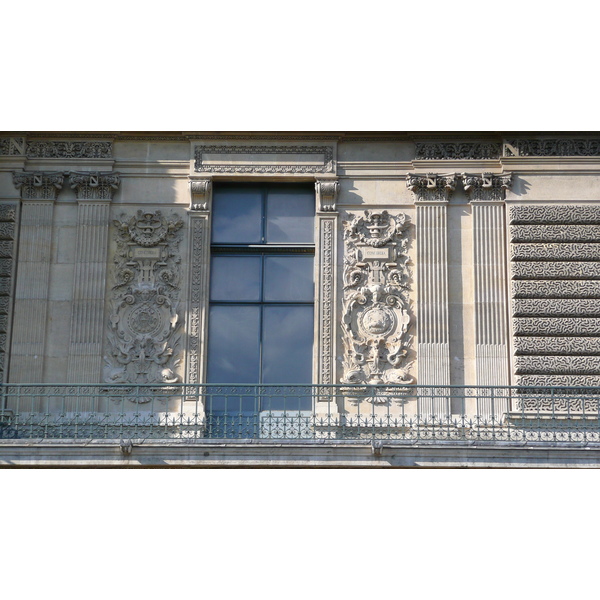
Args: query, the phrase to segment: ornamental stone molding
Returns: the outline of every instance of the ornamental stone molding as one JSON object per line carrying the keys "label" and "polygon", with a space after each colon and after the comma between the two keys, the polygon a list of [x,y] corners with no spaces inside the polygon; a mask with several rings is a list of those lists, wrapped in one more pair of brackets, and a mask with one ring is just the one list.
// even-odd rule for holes
{"label": "ornamental stone molding", "polygon": [[[412,363],[406,361],[411,339],[408,333],[411,322],[409,311],[408,239],[407,235],[408,219],[405,214],[390,215],[387,211],[365,211],[363,215],[348,214],[349,221],[344,221],[344,268],[343,273],[344,291],[342,307],[342,326],[344,350],[342,383],[355,384],[413,384],[415,379],[408,374]],[[371,401],[386,401],[384,395]]]}
{"label": "ornamental stone molding", "polygon": [[317,179],[315,185],[317,201],[317,207],[320,212],[332,212],[336,211],[336,203],[339,190],[339,183],[337,180],[327,179]]}
{"label": "ornamental stone molding", "polygon": [[62,189],[65,176],[69,173],[59,172],[13,172],[13,182],[16,188],[20,190],[22,200],[55,200],[59,191]]}
{"label": "ornamental stone molding", "polygon": [[0,383],[6,383],[6,375],[8,368],[8,340],[10,340],[11,308],[13,297],[15,262],[15,250],[14,246],[17,234],[17,207],[14,203],[8,204],[2,203],[0,207],[0,242],[2,249],[0,256]]}
{"label": "ornamental stone molding", "polygon": [[76,191],[77,200],[111,200],[120,183],[120,174],[111,172],[87,172],[83,173],[77,172],[71,172],[69,176],[70,183],[70,187]]}
{"label": "ornamental stone molding", "polygon": [[414,195],[416,202],[448,202],[451,194],[455,190],[458,179],[457,174],[441,175],[431,173],[429,174],[407,174],[407,187]]}
{"label": "ornamental stone molding", "polygon": [[478,175],[463,173],[461,176],[464,188],[471,202],[476,201],[500,201],[504,200],[506,191],[511,187],[513,180],[512,173],[504,175],[498,175],[490,173],[485,173]]}
{"label": "ornamental stone molding", "polygon": [[193,211],[206,211],[210,210],[211,199],[212,195],[212,183],[211,179],[197,179],[193,180],[190,180],[190,191],[191,195],[190,210]]}
{"label": "ornamental stone molding", "polygon": [[106,158],[112,158],[112,141],[28,141],[26,144],[26,154],[27,158],[77,159],[85,158],[99,159]]}
{"label": "ornamental stone molding", "polygon": [[[160,211],[150,212],[139,210],[137,214],[129,217],[122,215],[120,220],[114,220],[117,249],[114,261],[114,276],[108,334],[109,355],[105,357],[105,381],[109,383],[176,383],[182,379],[176,372],[180,361],[182,318],[178,311],[180,288],[180,257],[178,248],[183,221],[177,215],[167,219]],[[136,399],[142,403],[146,398]]]}
{"label": "ornamental stone molding", "polygon": [[418,160],[435,160],[446,159],[455,160],[476,159],[480,160],[493,159],[499,159],[502,153],[502,144],[498,142],[473,141],[473,142],[464,141],[462,142],[415,142],[416,150],[415,158]]}
{"label": "ornamental stone molding", "polygon": [[600,156],[600,138],[591,139],[589,138],[578,138],[528,139],[523,138],[506,140],[503,144],[503,153],[504,157],[546,157],[559,156],[563,157],[574,156]]}
{"label": "ornamental stone molding", "polygon": [[329,145],[218,145],[199,145],[195,147],[195,163],[194,168],[196,172],[224,173],[233,174],[304,174],[335,173],[334,156],[334,147]]}

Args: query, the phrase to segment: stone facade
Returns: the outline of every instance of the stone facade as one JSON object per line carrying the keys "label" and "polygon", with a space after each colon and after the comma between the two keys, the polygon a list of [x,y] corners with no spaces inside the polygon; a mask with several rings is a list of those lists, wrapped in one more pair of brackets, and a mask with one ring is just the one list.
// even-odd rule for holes
{"label": "stone facade", "polygon": [[[598,136],[435,136],[431,134],[257,134],[105,135],[92,132],[71,137],[57,134],[0,135],[0,377],[4,383],[153,384],[203,384],[206,380],[212,193],[223,182],[312,183],[315,187],[315,303],[313,383],[348,385],[510,386],[597,385],[600,381],[600,144]],[[381,395],[375,402],[394,412],[414,407],[425,414],[457,410],[449,399],[417,398]],[[491,410],[480,397],[468,409],[481,415]],[[506,402],[499,410],[508,414],[513,408]]]}

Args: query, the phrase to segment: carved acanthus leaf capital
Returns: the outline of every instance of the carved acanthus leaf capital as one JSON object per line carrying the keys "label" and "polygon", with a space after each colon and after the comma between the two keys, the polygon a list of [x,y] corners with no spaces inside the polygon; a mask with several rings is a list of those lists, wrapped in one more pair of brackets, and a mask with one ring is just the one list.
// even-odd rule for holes
{"label": "carved acanthus leaf capital", "polygon": [[21,199],[51,200],[55,200],[57,195],[58,191],[62,189],[64,178],[67,174],[62,172],[13,172],[13,182],[16,188],[21,190]]}
{"label": "carved acanthus leaf capital", "polygon": [[191,194],[190,211],[209,211],[211,202],[212,192],[212,183],[211,179],[208,178],[204,179],[195,179],[190,181],[190,190]]}
{"label": "carved acanthus leaf capital", "polygon": [[317,204],[319,212],[336,212],[336,203],[339,190],[339,181],[332,179],[317,179],[315,185],[317,200]]}
{"label": "carved acanthus leaf capital", "polygon": [[485,173],[478,175],[463,173],[462,178],[464,188],[469,197],[470,201],[499,201],[504,199],[506,190],[512,185],[513,179],[512,173],[500,175],[489,173]]}
{"label": "carved acanthus leaf capital", "polygon": [[111,200],[116,189],[118,189],[120,182],[120,177],[119,173],[105,172],[72,172],[69,177],[70,181],[70,187],[76,190],[77,199],[104,199]]}
{"label": "carved acanthus leaf capital", "polygon": [[415,196],[415,200],[421,202],[447,202],[455,189],[458,179],[457,174],[441,175],[431,173],[427,174],[407,174],[407,187]]}

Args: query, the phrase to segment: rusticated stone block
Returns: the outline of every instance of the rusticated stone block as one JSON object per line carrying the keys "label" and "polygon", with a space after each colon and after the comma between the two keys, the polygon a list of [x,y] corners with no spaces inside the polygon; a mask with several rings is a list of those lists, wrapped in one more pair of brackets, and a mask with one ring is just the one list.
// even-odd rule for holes
{"label": "rusticated stone block", "polygon": [[537,244],[535,243],[511,244],[511,256],[512,260],[530,261],[594,261],[600,261],[600,243],[582,243],[578,244],[564,243],[544,243]]}
{"label": "rusticated stone block", "polygon": [[7,277],[0,277],[0,295],[10,295],[11,291],[12,291],[11,286],[11,278]]}
{"label": "rusticated stone block", "polygon": [[574,280],[518,280],[512,282],[512,298],[600,298],[600,281]]}
{"label": "rusticated stone block", "polygon": [[15,231],[15,224],[12,222],[0,222],[0,239],[13,240]]}
{"label": "rusticated stone block", "polygon": [[8,314],[9,307],[10,303],[10,298],[5,296],[1,297],[0,298],[0,313],[3,314]]}
{"label": "rusticated stone block", "polygon": [[8,320],[8,315],[4,314],[0,314],[0,332],[5,333],[7,332]]}
{"label": "rusticated stone block", "polygon": [[16,209],[15,205],[11,204],[0,204],[0,221],[3,222],[11,221],[15,221],[16,217]]}
{"label": "rusticated stone block", "polygon": [[600,356],[572,356],[561,355],[557,356],[515,356],[515,368],[517,374],[574,374],[593,375],[600,372]]}
{"label": "rusticated stone block", "polygon": [[12,266],[13,262],[12,259],[6,258],[0,258],[0,276],[11,276],[12,274]]}
{"label": "rusticated stone block", "polygon": [[14,245],[13,241],[2,240],[4,241],[0,241],[0,257],[9,258],[13,256],[14,249]]}
{"label": "rusticated stone block", "polygon": [[600,337],[549,337],[527,336],[516,336],[514,340],[515,355],[600,355]]}
{"label": "rusticated stone block", "polygon": [[550,387],[561,386],[585,386],[596,387],[600,386],[600,375],[574,375],[556,374],[552,375],[542,374],[530,374],[517,376],[517,385],[530,386],[546,386]]}
{"label": "rusticated stone block", "polygon": [[509,216],[510,224],[549,224],[554,226],[564,224],[600,224],[600,206],[595,205],[577,206],[559,205],[561,206],[549,205],[525,205],[523,206],[513,206],[509,207]]}
{"label": "rusticated stone block", "polygon": [[553,316],[570,316],[591,317],[600,316],[600,300],[596,299],[557,299],[540,298],[536,299],[517,299],[513,301],[513,315],[517,317],[538,316],[536,317]]}
{"label": "rusticated stone block", "polygon": [[511,266],[513,279],[552,279],[569,280],[584,279],[593,280],[600,279],[600,263],[590,262],[513,262]]}
{"label": "rusticated stone block", "polygon": [[600,318],[594,318],[540,317],[535,318],[529,317],[517,317],[513,318],[514,328],[515,335],[552,336],[571,336],[575,335],[594,336],[600,336]]}
{"label": "rusticated stone block", "polygon": [[511,242],[539,242],[543,243],[552,242],[595,242],[600,240],[600,225],[565,225],[561,226],[551,225],[510,225]]}

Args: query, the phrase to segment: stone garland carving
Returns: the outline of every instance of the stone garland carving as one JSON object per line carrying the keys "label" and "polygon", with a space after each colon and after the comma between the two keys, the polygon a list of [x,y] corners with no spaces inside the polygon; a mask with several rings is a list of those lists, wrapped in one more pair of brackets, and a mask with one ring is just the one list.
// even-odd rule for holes
{"label": "stone garland carving", "polygon": [[407,217],[403,213],[393,217],[387,211],[379,212],[365,211],[363,216],[348,214],[350,220],[344,222],[344,241],[345,249],[343,279],[344,287],[342,325],[344,350],[342,383],[355,384],[413,384],[415,379],[408,374],[411,364],[405,362],[411,337],[408,333],[411,319],[409,314],[407,254]]}
{"label": "stone garland carving", "polygon": [[78,142],[68,141],[28,141],[26,145],[26,152],[27,158],[56,158],[60,159],[79,158],[112,158],[112,142],[108,141],[82,141]]}
{"label": "stone garland carving", "polygon": [[451,193],[455,190],[457,184],[458,178],[456,174],[452,174],[444,176],[430,173],[426,175],[414,174],[407,174],[407,188],[415,194],[415,198],[419,201],[440,202],[447,202]]}
{"label": "stone garland carving", "polygon": [[104,173],[100,172],[89,172],[83,173],[71,172],[69,177],[70,181],[70,187],[76,190],[77,199],[104,199],[111,200],[115,191],[119,187],[120,177],[119,173],[108,172]]}
{"label": "stone garland carving", "polygon": [[537,316],[541,317],[548,316],[570,317],[572,316],[591,317],[600,316],[600,299],[566,299],[544,298],[537,298],[535,299],[519,299],[513,300],[513,314],[517,317]]}
{"label": "stone garland carving", "polygon": [[572,138],[556,138],[554,139],[517,139],[507,140],[504,144],[503,152],[505,157],[518,156],[534,156],[538,157],[561,156],[600,156],[600,139]]}
{"label": "stone garland carving", "polygon": [[[250,146],[203,145],[195,147],[195,172],[231,173],[259,173],[263,174],[276,173],[330,173],[334,172],[333,157],[333,148],[329,146],[308,146],[294,145],[272,146]],[[232,164],[213,164],[207,165],[203,164],[203,154],[240,154],[244,155],[255,154],[309,154],[324,155],[324,165],[274,164],[269,165],[257,164],[238,165]]]}
{"label": "stone garland carving", "polygon": [[512,294],[513,298],[600,298],[600,281],[574,280],[518,280],[512,282]]}
{"label": "stone garland carving", "polygon": [[[115,268],[108,337],[110,355],[105,357],[105,381],[111,383],[174,383],[182,380],[176,371],[180,361],[177,357],[180,351],[182,318],[178,312],[180,285],[180,259],[178,248],[183,221],[179,217],[165,218],[160,211],[150,212],[139,210],[136,215],[129,218],[122,214],[121,220],[115,220],[117,249],[115,260]],[[148,401],[143,397],[137,401]]]}
{"label": "stone garland carving", "polygon": [[500,158],[502,151],[502,145],[498,142],[416,142],[416,160],[431,160],[450,159],[454,160],[473,159],[496,159]]}
{"label": "stone garland carving", "polygon": [[514,341],[515,355],[536,355],[540,356],[547,355],[600,355],[600,338],[596,337],[550,337],[528,336],[517,336]]}
{"label": "stone garland carving", "polygon": [[21,137],[4,137],[0,139],[0,156],[23,156],[25,151],[25,138]]}
{"label": "stone garland carving", "polygon": [[595,242],[600,240],[600,225],[571,225],[559,227],[555,225],[510,225],[511,242]]}
{"label": "stone garland carving", "polygon": [[580,355],[576,356],[558,355],[531,356],[525,355],[520,355],[515,357],[515,368],[517,374],[570,374],[575,375],[582,374],[594,375],[600,373],[600,356],[586,356]]}
{"label": "stone garland carving", "polygon": [[578,317],[566,317],[562,318],[548,317],[514,317],[513,321],[515,335],[550,336],[563,336],[584,335],[597,336],[600,332],[600,318]]}
{"label": "stone garland carving", "polygon": [[537,279],[576,280],[582,278],[593,280],[600,279],[600,263],[594,262],[514,262],[512,265],[512,271],[513,279],[519,280],[524,279]]}
{"label": "stone garland carving", "polygon": [[548,224],[554,226],[566,224],[580,225],[591,224],[600,224],[600,206],[596,205],[574,206],[562,205],[558,206],[554,205],[518,205],[509,207],[509,220],[511,225],[524,224]]}
{"label": "stone garland carving", "polygon": [[547,260],[566,261],[570,260],[577,261],[600,261],[600,243],[581,243],[577,244],[565,243],[524,243],[511,245],[511,259],[516,260],[527,261]]}
{"label": "stone garland carving", "polygon": [[58,192],[62,188],[65,176],[69,173],[59,172],[13,172],[13,182],[16,188],[21,190],[21,199],[42,200],[55,200]]}
{"label": "stone garland carving", "polygon": [[464,188],[468,195],[471,201],[500,201],[504,199],[506,191],[510,188],[513,182],[513,178],[512,173],[504,175],[498,175],[490,173],[485,173],[478,175],[464,173],[461,175]]}

